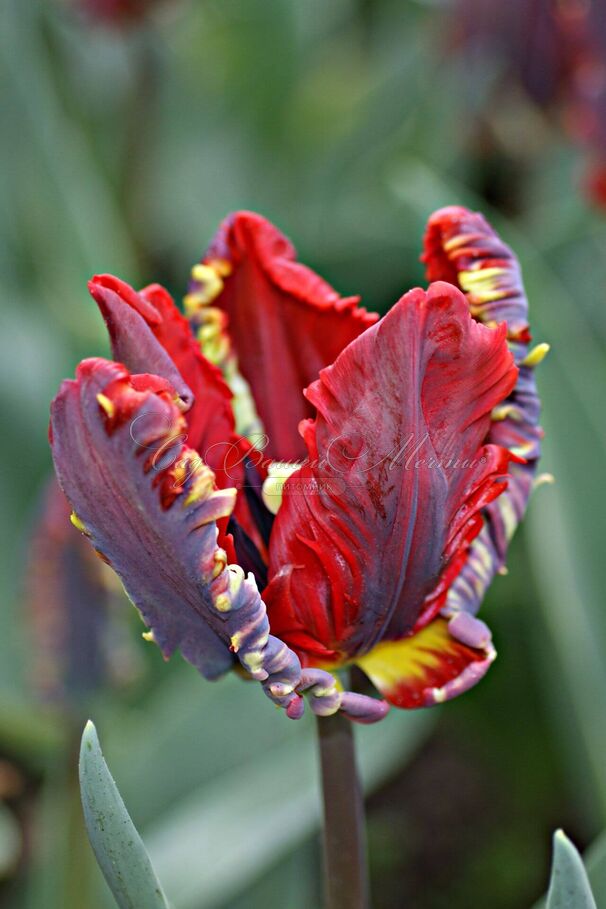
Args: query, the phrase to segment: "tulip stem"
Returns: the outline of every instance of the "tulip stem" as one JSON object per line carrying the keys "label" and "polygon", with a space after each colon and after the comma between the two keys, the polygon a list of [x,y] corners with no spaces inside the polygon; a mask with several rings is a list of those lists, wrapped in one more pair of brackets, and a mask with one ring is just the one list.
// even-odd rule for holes
{"label": "tulip stem", "polygon": [[368,909],[368,881],[365,825],[363,797],[357,771],[353,725],[341,712],[328,717],[319,717],[317,721],[324,809],[324,840],[326,909]]}

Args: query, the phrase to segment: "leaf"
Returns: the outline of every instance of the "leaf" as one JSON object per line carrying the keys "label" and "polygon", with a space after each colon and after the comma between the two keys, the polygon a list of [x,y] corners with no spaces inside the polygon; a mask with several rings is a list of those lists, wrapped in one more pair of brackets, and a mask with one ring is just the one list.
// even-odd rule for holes
{"label": "leaf", "polygon": [[[245,892],[252,882],[294,850],[319,826],[321,815],[320,793],[313,725],[309,717],[298,722],[291,737],[223,774],[218,774],[206,784],[189,792],[147,830],[146,837],[152,857],[171,893],[176,909],[212,909]],[[381,724],[380,734],[372,727],[356,727],[360,770],[365,791],[371,791],[406,761],[433,723],[429,712],[393,712]]]}
{"label": "leaf", "polygon": [[587,851],[584,857],[586,867],[591,885],[597,902],[601,906],[606,905],[606,830],[602,833]]}
{"label": "leaf", "polygon": [[96,730],[89,720],[83,734],[80,755],[80,782],[83,808],[88,835],[99,865],[120,909],[168,909],[168,904],[143,844],[131,820],[102,754]]}
{"label": "leaf", "polygon": [[553,861],[550,885],[547,900],[547,909],[597,909],[583,862],[576,848],[561,829],[554,834],[553,842],[554,846]]}

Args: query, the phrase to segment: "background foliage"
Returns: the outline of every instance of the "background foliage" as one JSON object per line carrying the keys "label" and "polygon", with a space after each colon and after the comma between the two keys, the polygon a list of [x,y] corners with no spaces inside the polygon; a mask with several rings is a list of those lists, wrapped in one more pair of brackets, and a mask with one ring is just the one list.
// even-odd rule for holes
{"label": "background foliage", "polygon": [[[93,272],[112,271],[136,285],[159,279],[178,295],[221,218],[233,208],[252,208],[270,217],[294,239],[303,260],[316,268],[344,294],[361,292],[366,306],[383,310],[423,277],[418,257],[423,226],[431,210],[453,202],[481,208],[522,258],[533,315],[534,335],[554,348],[539,374],[547,435],[543,468],[556,474],[557,484],[539,489],[509,559],[510,575],[496,582],[484,607],[501,655],[484,683],[460,700],[422,715],[391,714],[379,730],[361,730],[376,909],[465,909],[479,905],[510,909],[529,906],[546,888],[551,830],[562,825],[583,848],[606,824],[606,614],[604,610],[606,522],[604,390],[606,386],[606,218],[584,196],[581,186],[582,151],[564,134],[558,114],[536,103],[492,55],[480,60],[452,41],[457,16],[448,4],[390,0],[199,0],[158,3],[148,18],[128,28],[101,27],[58,0],[3,0],[0,64],[3,122],[0,140],[0,399],[3,407],[0,662],[0,904],[8,909],[102,909],[113,905],[84,838],[77,788],[76,749],[86,715],[94,716],[113,773],[175,909],[301,909],[319,904],[318,796],[312,722],[288,723],[249,687],[234,679],[206,685],[178,658],[168,665],[142,640],[135,610],[119,609],[128,672],[94,696],[44,703],[35,683],[40,655],[25,602],[29,536],[50,463],[46,439],[48,404],[59,382],[82,357],[107,350],[105,332],[84,285]],[[606,877],[600,864],[594,878],[606,901]]]}

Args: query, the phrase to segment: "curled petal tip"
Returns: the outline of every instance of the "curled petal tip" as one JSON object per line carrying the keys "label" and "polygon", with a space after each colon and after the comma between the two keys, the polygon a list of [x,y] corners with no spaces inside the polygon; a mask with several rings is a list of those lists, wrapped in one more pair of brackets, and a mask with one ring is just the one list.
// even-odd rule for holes
{"label": "curled petal tip", "polygon": [[453,616],[448,625],[448,631],[455,639],[468,646],[477,649],[488,650],[492,645],[492,635],[490,630],[484,622],[467,612],[461,611]]}
{"label": "curled petal tip", "polygon": [[352,692],[344,692],[342,697],[341,706],[341,711],[353,721],[366,725],[372,724],[381,720],[386,716],[390,709],[390,705],[385,699],[378,699],[368,696]]}
{"label": "curled petal tip", "polygon": [[295,696],[287,706],[286,711],[287,716],[291,719],[299,719],[303,716],[305,707],[304,700],[301,696]]}

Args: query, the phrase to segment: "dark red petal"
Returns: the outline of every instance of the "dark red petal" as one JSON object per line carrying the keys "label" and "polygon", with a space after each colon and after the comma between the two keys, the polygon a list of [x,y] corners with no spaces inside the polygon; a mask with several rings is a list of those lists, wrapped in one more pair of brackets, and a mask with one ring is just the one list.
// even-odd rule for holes
{"label": "dark red petal", "polygon": [[300,700],[295,690],[301,679],[301,667],[295,655],[280,641],[270,635],[265,609],[251,574],[247,578],[237,565],[227,565],[226,553],[217,546],[217,521],[231,515],[236,496],[235,489],[216,489],[213,473],[194,451],[184,446],[185,420],[168,393],[134,390],[128,371],[121,365],[98,359],[81,362],[75,381],[64,382],[51,410],[53,460],[60,483],[78,518],[79,526],[106,561],[114,568],[166,657],[177,649],[208,678],[215,678],[233,665],[235,653],[248,674],[262,683],[268,696],[287,709]]}
{"label": "dark red petal", "polygon": [[168,379],[189,407],[187,414],[188,432],[188,445],[199,451],[218,476],[218,482],[224,486],[233,485],[234,478],[224,478],[223,461],[228,444],[234,441],[234,422],[231,407],[231,394],[218,369],[204,358],[185,318],[179,311],[167,291],[159,285],[152,285],[137,293],[126,283],[110,275],[99,275],[90,282],[91,293],[98,304],[108,326],[114,357],[134,373],[154,373]]}
{"label": "dark red petal", "polygon": [[[219,370],[203,356],[186,319],[179,311],[167,291],[158,284],[151,285],[138,292],[121,280],[111,275],[95,276],[88,286],[108,326],[114,357],[134,373],[155,374],[154,383],[161,377],[170,382],[181,399],[186,413],[188,446],[195,449],[213,471],[218,485],[222,488],[234,486],[240,490],[245,482],[244,462],[251,445],[235,433],[231,391],[224,381]],[[243,494],[237,501],[234,516],[263,555],[265,549]],[[221,543],[229,548],[230,544],[225,534],[226,526],[224,521],[221,525]],[[142,380],[136,376],[132,379],[135,384]]]}
{"label": "dark red petal", "polygon": [[[455,287],[437,282],[426,293],[419,288],[405,295],[382,320],[353,342],[305,393],[317,410],[317,418],[302,425],[310,462],[288,479],[270,542],[270,583],[265,593],[271,620],[283,637],[315,661],[366,652],[387,633],[391,639],[409,634],[422,616],[426,623],[433,616],[424,601],[479,529],[478,509],[501,491],[509,457],[498,448],[482,446],[490,424],[491,409],[511,392],[517,373],[505,342],[505,328],[491,330],[471,320],[465,298]],[[439,595],[433,604],[433,614],[440,608]]]}
{"label": "dark red petal", "polygon": [[228,316],[228,328],[243,376],[249,383],[269,440],[266,452],[269,457],[293,461],[304,456],[305,448],[297,431],[298,422],[313,412],[302,396],[302,390],[317,377],[319,370],[331,363],[349,342],[377,320],[377,316],[357,306],[358,298],[343,298],[313,271],[295,261],[296,253],[290,242],[269,222],[260,216],[249,212],[238,212],[225,219],[203,261],[227,263],[222,290],[213,304],[222,308]]}
{"label": "dark red petal", "polygon": [[523,457],[525,462],[512,464],[506,493],[483,510],[487,524],[473,545],[468,561],[448,592],[447,609],[452,612],[461,609],[476,611],[493,576],[504,564],[509,541],[526,508],[540,454],[540,444],[543,434],[539,425],[540,405],[533,368],[541,358],[541,349],[529,357],[528,307],[519,264],[513,252],[498,236],[481,214],[454,206],[439,210],[431,216],[425,235],[423,256],[429,280],[448,279],[465,291],[472,315],[481,322],[507,325],[510,348],[520,369],[516,386],[505,402],[493,412],[487,441],[504,447]]}
{"label": "dark red petal", "polygon": [[[202,526],[200,534],[187,537],[197,524],[194,507],[186,511],[172,506],[180,489],[165,467],[180,454],[186,424],[168,396],[133,390],[124,366],[101,360],[88,360],[79,365],[76,381],[64,382],[51,410],[53,456],[59,481],[92,542],[121,577],[129,595],[154,633],[156,641],[167,657],[177,648],[208,677],[215,677],[231,667],[232,656],[215,632],[196,614],[204,597],[205,586],[197,574],[201,550],[214,556],[216,531],[213,522]],[[212,519],[228,515],[233,506],[233,492],[218,494]]]}

